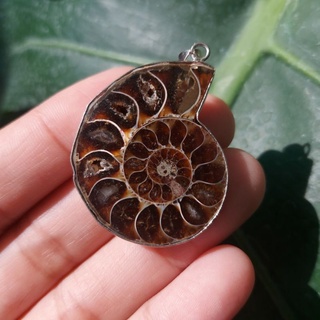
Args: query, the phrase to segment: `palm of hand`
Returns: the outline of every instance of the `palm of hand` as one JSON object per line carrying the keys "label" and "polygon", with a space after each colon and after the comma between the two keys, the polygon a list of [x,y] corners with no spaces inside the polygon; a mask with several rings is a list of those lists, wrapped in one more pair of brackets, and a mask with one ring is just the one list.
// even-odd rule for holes
{"label": "palm of hand", "polygon": [[[61,92],[13,123],[4,128],[0,132],[2,166],[0,192],[0,226],[1,230],[0,283],[3,294],[0,303],[0,319],[13,319],[21,317],[28,319],[95,319],[197,319],[231,319],[245,302],[251,290],[254,279],[252,264],[238,248],[218,244],[243,223],[260,203],[264,189],[264,176],[258,163],[250,156],[242,151],[230,148],[225,150],[230,179],[228,195],[220,215],[210,228],[194,240],[178,246],[161,249],[148,248],[136,245],[114,237],[96,223],[81,200],[71,181],[71,168],[69,162],[69,152],[85,105],[108,84],[125,72],[124,68],[110,70],[85,80]],[[234,131],[233,117],[227,107],[220,99],[209,97],[199,118],[214,134],[224,149],[232,139]]]}

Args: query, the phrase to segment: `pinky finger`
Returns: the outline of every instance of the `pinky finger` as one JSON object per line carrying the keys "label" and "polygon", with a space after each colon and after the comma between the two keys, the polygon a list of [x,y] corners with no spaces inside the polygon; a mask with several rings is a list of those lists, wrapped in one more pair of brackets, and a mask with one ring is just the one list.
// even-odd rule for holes
{"label": "pinky finger", "polygon": [[235,247],[227,245],[222,245],[208,251],[196,260],[172,282],[156,295],[142,305],[132,316],[129,320],[142,319],[207,319],[232,319],[246,302],[252,290],[254,282],[254,273],[252,265],[247,256],[240,250]]}

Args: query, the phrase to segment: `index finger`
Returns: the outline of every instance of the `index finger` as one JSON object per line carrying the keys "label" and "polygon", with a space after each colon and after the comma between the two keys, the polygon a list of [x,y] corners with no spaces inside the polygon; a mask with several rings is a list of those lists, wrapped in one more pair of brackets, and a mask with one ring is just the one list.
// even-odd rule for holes
{"label": "index finger", "polygon": [[85,107],[97,93],[129,69],[128,66],[109,70],[79,82],[53,96],[14,122],[0,130],[0,138],[1,144],[0,155],[1,167],[6,169],[0,171],[0,232],[15,221],[27,210],[71,176],[71,167],[69,161],[70,151],[75,134]]}
{"label": "index finger", "polygon": [[[12,224],[27,210],[69,178],[72,173],[69,159],[71,147],[85,107],[93,98],[113,81],[129,70],[128,66],[109,70],[79,82],[55,95],[27,114],[1,130],[0,137],[2,144],[0,158],[2,162],[2,168],[7,168],[0,172],[1,183],[0,188],[0,231]],[[232,138],[234,130],[234,124],[232,115],[227,106],[220,99],[210,97],[207,101],[201,113],[206,115],[200,118],[213,132],[223,147],[227,146]]]}

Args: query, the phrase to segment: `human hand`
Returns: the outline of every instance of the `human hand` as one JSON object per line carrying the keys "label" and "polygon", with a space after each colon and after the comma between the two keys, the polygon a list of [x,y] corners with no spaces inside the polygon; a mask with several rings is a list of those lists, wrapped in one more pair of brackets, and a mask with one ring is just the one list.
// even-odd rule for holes
{"label": "human hand", "polygon": [[[0,319],[13,319],[17,318],[36,319],[157,319],[230,319],[236,314],[245,302],[253,287],[254,275],[252,264],[243,252],[231,245],[218,245],[245,221],[259,205],[264,192],[264,175],[258,162],[245,152],[230,148],[225,150],[229,173],[229,184],[227,196],[220,215],[207,230],[193,240],[177,246],[162,248],[150,248],[131,243],[114,236],[96,222],[82,201],[71,180],[70,150],[85,107],[101,90],[124,73],[128,68],[115,68],[99,74],[82,81],[62,91],[0,131],[1,150],[0,197],[0,286],[1,290],[0,309]],[[225,103],[209,95],[199,118],[213,133],[224,149],[228,146],[234,134],[234,120]]]}

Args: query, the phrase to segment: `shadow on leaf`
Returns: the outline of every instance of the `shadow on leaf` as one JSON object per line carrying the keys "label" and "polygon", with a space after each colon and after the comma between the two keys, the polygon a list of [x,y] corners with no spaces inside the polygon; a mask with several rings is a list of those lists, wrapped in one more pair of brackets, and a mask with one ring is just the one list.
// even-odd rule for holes
{"label": "shadow on leaf", "polygon": [[316,263],[318,250],[319,228],[319,221],[315,210],[311,203],[304,199],[313,163],[308,157],[310,150],[310,144],[303,145],[293,144],[286,147],[282,152],[271,150],[260,155],[259,160],[265,171],[267,182],[266,194],[263,203],[252,218],[246,223],[235,237],[235,242],[246,251],[254,263],[257,275],[257,282],[253,293],[247,304],[237,317],[237,319],[320,319],[320,297],[308,284]]}

